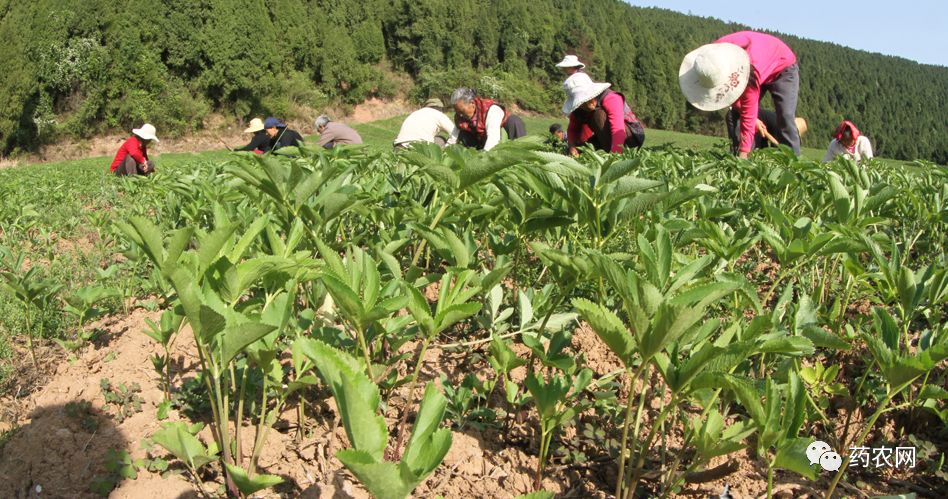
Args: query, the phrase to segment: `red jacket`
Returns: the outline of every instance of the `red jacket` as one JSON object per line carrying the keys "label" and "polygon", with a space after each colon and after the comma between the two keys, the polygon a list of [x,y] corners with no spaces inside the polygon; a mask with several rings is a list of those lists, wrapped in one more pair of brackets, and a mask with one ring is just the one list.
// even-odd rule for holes
{"label": "red jacket", "polygon": [[496,105],[504,110],[504,116],[501,124],[501,128],[505,125],[509,117],[509,113],[504,107],[497,104],[492,100],[479,97],[474,98],[475,109],[473,117],[469,119],[455,113],[455,122],[459,129],[475,135],[481,142],[486,142],[487,137],[486,128],[486,118],[488,111],[491,106]]}
{"label": "red jacket", "polygon": [[128,155],[131,155],[134,160],[140,165],[145,163],[148,159],[147,151],[147,147],[139,137],[133,135],[120,146],[110,167],[110,172],[115,172],[118,167],[123,163]]}

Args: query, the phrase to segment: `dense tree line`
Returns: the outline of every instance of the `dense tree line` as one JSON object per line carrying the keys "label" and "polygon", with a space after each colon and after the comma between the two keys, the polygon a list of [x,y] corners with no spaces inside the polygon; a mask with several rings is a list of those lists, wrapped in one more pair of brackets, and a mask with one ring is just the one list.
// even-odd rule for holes
{"label": "dense tree line", "polygon": [[[724,135],[722,113],[701,113],[689,107],[678,89],[677,69],[685,52],[743,26],[656,9],[635,8],[616,0],[366,0],[358,2],[343,0],[38,0],[32,3],[0,0],[0,59],[6,64],[0,75],[0,149],[5,153],[34,149],[61,136],[81,137],[150,120],[165,132],[180,133],[199,128],[211,111],[223,112],[241,120],[260,113],[291,116],[303,109],[335,104],[351,105],[371,96],[390,97],[404,91],[416,98],[445,95],[461,83],[531,111],[556,113],[563,98],[560,75],[552,65],[568,52],[579,54],[593,78],[609,81],[625,94],[647,126]],[[923,158],[948,164],[948,136],[944,127],[948,104],[948,69],[789,36],[782,36],[799,56],[802,79],[799,114],[809,119],[811,132],[803,144],[824,148],[832,129],[843,118],[853,119],[873,141],[879,155],[908,159]]]}

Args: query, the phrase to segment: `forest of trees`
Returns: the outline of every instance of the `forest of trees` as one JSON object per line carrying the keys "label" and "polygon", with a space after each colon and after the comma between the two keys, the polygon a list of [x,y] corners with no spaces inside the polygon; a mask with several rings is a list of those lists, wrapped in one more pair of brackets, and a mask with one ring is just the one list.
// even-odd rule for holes
{"label": "forest of trees", "polygon": [[[170,136],[201,128],[207,115],[218,112],[240,121],[262,113],[289,117],[303,109],[355,104],[371,96],[389,98],[404,93],[415,99],[445,95],[462,83],[527,110],[555,114],[563,99],[561,76],[553,65],[566,53],[577,53],[594,79],[608,81],[624,93],[648,127],[723,134],[723,113],[702,113],[688,107],[678,87],[677,72],[683,55],[694,48],[744,26],[662,10],[632,7],[617,0],[310,0],[37,0],[31,3],[0,0],[0,61],[0,152],[7,154],[34,150],[62,137],[85,137],[150,121]],[[810,131],[803,144],[824,148],[834,127],[843,118],[851,119],[872,139],[880,156],[948,163],[948,69],[814,41],[780,35],[798,55],[801,70],[800,115],[809,119]]]}

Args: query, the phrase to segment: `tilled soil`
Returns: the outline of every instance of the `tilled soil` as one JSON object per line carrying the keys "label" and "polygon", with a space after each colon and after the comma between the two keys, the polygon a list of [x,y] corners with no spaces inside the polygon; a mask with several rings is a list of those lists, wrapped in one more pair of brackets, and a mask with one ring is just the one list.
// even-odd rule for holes
{"label": "tilled soil", "polygon": [[[92,325],[108,332],[98,345],[87,347],[70,360],[60,363],[44,387],[18,401],[17,411],[3,414],[5,425],[17,428],[0,448],[0,498],[96,497],[89,484],[106,474],[105,465],[109,450],[125,450],[134,458],[169,457],[157,446],[148,450],[141,444],[161,426],[156,413],[164,394],[149,357],[161,349],[142,333],[147,318],[157,321],[160,313],[135,310],[127,317],[109,318]],[[454,433],[454,443],[443,464],[416,490],[415,497],[473,497],[510,498],[533,490],[537,460],[536,417],[530,408],[510,416],[497,428],[478,430],[471,424]],[[332,398],[309,402],[306,408],[306,428],[301,437],[296,406],[287,407],[269,435],[259,463],[261,472],[283,476],[285,483],[254,497],[363,498],[369,496],[333,455],[347,444],[347,437],[336,416]],[[608,456],[592,455],[586,464],[573,464],[553,459],[541,486],[559,497],[610,498],[617,468]],[[681,497],[716,497],[727,484],[734,498],[758,497],[766,493],[765,469],[748,449],[714,460],[714,467],[735,459],[738,471],[712,482],[688,485]],[[172,472],[164,476],[140,469],[137,478],[121,480],[109,496],[120,498],[161,497],[178,498],[199,497],[201,492],[172,459]],[[437,380],[442,373],[456,385],[470,372],[484,379],[493,374],[482,357],[434,347],[428,350],[422,370],[423,380]],[[585,325],[576,329],[573,342],[598,377],[622,368],[620,362]],[[142,410],[119,423],[113,406],[106,404],[100,386],[102,377],[114,383],[137,384],[141,386]],[[185,328],[172,347],[175,386],[197,375],[198,365],[190,329]],[[778,497],[817,497],[829,478],[814,483],[790,473],[778,472],[775,480]],[[394,391],[386,417],[392,444],[408,394],[406,386]],[[211,464],[201,476],[203,489],[212,494],[223,493],[222,478]],[[841,494],[889,492],[886,486],[843,487]],[[658,475],[657,463],[648,462],[643,492],[650,495],[650,481]],[[664,439],[671,456],[681,444],[680,436],[670,432]],[[244,455],[249,454],[254,428],[244,427]],[[75,403],[88,400],[91,409],[76,416]],[[502,389],[494,390],[491,404],[502,404]],[[662,400],[655,397],[649,404],[652,418]],[[564,429],[563,440],[576,436],[576,426]],[[596,421],[588,411],[580,416],[579,423]],[[183,415],[171,409],[168,421],[184,419]],[[511,373],[515,380],[524,378],[523,367]],[[198,435],[210,442],[209,427]],[[415,351],[417,345],[409,343],[401,351]],[[420,385],[414,396],[421,397]]]}

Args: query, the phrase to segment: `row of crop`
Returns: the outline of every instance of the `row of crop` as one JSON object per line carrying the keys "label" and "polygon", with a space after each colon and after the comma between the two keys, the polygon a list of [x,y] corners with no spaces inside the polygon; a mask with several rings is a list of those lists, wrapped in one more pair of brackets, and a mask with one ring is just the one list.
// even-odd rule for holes
{"label": "row of crop", "polygon": [[[803,452],[816,427],[832,422],[821,387],[848,382],[850,405],[867,413],[866,421],[837,437],[819,435],[839,448],[864,442],[878,417],[892,410],[930,411],[946,421],[943,360],[948,351],[944,321],[948,284],[944,251],[947,189],[939,170],[862,169],[843,160],[827,168],[778,151],[752,161],[667,151],[601,156],[590,151],[579,161],[546,152],[527,142],[506,144],[489,153],[419,146],[398,155],[300,149],[296,158],[240,156],[225,165],[196,165],[191,171],[125,182],[121,193],[137,213],[115,227],[142,287],[160,296],[166,312],[149,334],[166,346],[189,325],[197,346],[215,441],[205,446],[185,423],[170,424],[152,438],[180,458],[197,478],[197,469],[220,460],[231,492],[248,494],[279,481],[257,470],[258,453],[282,410],[295,406],[304,426],[306,407],[329,392],[334,396],[351,445],[336,456],[377,497],[405,497],[437,467],[450,445],[450,432],[439,428],[447,413],[455,426],[464,425],[466,408],[453,398],[464,386],[444,386],[450,401],[428,382],[417,410],[415,396],[425,350],[433,343],[462,340],[484,346],[495,376],[477,395],[482,409],[498,403],[490,397],[496,385],[504,389],[503,415],[533,407],[539,439],[538,488],[560,429],[585,417],[617,443],[598,442],[618,463],[617,496],[632,497],[660,446],[663,472],[648,482],[654,495],[675,494],[715,459],[753,444],[772,484],[775,468],[816,477]],[[625,365],[619,373],[593,373],[571,343],[571,328],[580,316]],[[380,412],[403,384],[410,389],[397,434],[390,439]],[[844,351],[865,352],[858,381],[823,376]],[[745,275],[749,263],[764,261],[779,268],[771,281],[754,284]],[[175,389],[168,359],[156,360],[169,399]],[[668,463],[664,435],[679,432],[684,442]],[[849,305],[858,298],[876,305],[871,316],[853,316]],[[251,456],[242,455],[245,422],[255,424]],[[410,357],[390,355],[411,340],[421,347]],[[514,383],[510,372],[525,365],[528,373],[522,385]],[[669,398],[656,412],[644,406],[652,397]],[[530,349],[527,357],[514,354],[513,341]],[[581,415],[604,398],[592,420]],[[437,299],[425,299],[425,288],[438,289]],[[410,436],[405,421],[417,413]]]}

